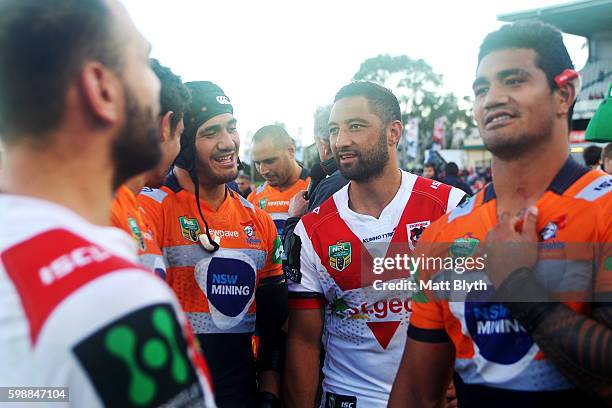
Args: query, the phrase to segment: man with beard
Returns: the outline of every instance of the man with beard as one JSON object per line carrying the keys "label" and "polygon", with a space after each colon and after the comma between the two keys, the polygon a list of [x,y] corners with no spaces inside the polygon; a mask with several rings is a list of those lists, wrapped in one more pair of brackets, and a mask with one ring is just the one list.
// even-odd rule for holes
{"label": "man with beard", "polygon": [[300,166],[295,159],[295,143],[283,127],[276,125],[269,125],[261,128],[253,136],[252,158],[257,170],[266,181],[248,196],[248,200],[256,206],[269,213],[277,228],[278,234],[282,241],[284,224],[289,216],[289,203],[292,197],[299,192],[307,189],[310,181],[309,172]]}
{"label": "man with beard", "polygon": [[[486,283],[486,290],[431,294],[422,302],[414,304],[403,361],[393,388],[390,407],[432,407],[442,402],[445,387],[453,373],[459,407],[607,407],[612,399],[612,231],[612,176],[580,165],[569,154],[569,129],[573,106],[580,89],[579,79],[557,28],[537,22],[504,26],[486,37],[481,45],[473,88],[475,96],[474,115],[486,147],[492,154],[493,181],[464,205],[439,220],[424,232],[416,252],[425,257],[445,256],[450,253],[486,257],[484,267],[464,272],[466,281]],[[450,274],[431,265],[420,270],[422,282],[434,281]]]}
{"label": "man with beard", "polygon": [[183,329],[187,323],[172,292],[157,278],[137,265],[132,243],[124,233],[108,226],[113,191],[129,178],[156,165],[160,156],[156,119],[159,109],[159,82],[148,65],[149,46],[130,20],[125,9],[116,1],[90,0],[8,0],[0,2],[0,54],[11,63],[0,64],[0,134],[7,151],[5,168],[0,185],[0,319],[3,323],[0,344],[0,387],[69,387],[63,391],[64,400],[78,407],[125,406],[157,406],[171,402],[177,406],[214,405],[205,368],[189,332]]}
{"label": "man with beard", "polygon": [[[133,177],[120,186],[115,195],[111,209],[111,225],[120,228],[130,234],[136,243],[140,262],[165,280],[166,270],[161,251],[154,238],[150,220],[160,215],[156,212],[157,206],[148,204],[155,203],[147,196],[141,195],[140,204],[136,195],[145,187],[148,192],[152,191],[148,186],[160,187],[163,183],[168,172],[180,149],[180,138],[184,128],[183,115],[190,99],[189,92],[180,79],[169,68],[162,66],[156,59],[151,59],[151,67],[160,81],[161,85],[160,99],[161,105],[161,112],[159,116],[159,138],[162,154],[162,158],[156,168]],[[151,211],[150,215],[147,209]]]}
{"label": "man with beard", "polygon": [[[240,140],[231,102],[220,87],[210,82],[186,83],[191,93],[192,101],[185,114],[185,129],[173,176],[168,181],[169,192],[158,190],[150,196],[161,202],[161,214],[154,229],[168,266],[167,282],[176,293],[203,348],[211,369],[217,404],[222,407],[278,407],[280,358],[284,341],[281,329],[287,314],[287,291],[280,265],[282,250],[274,224],[267,214],[227,187],[226,182],[236,179]],[[258,364],[260,392],[257,396],[256,369],[250,341],[257,324],[261,341]]]}
{"label": "man with beard", "polygon": [[294,230],[295,239],[302,241],[301,253],[290,283],[290,309],[285,380],[287,404],[292,407],[312,407],[316,395],[322,332],[325,320],[326,357],[323,368],[324,374],[322,407],[360,406],[385,407],[403,349],[411,309],[409,292],[380,290],[380,286],[398,274],[373,275],[372,260],[410,253],[421,229],[457,205],[464,196],[461,190],[399,170],[397,159],[397,146],[402,134],[401,112],[397,99],[389,90],[371,82],[355,82],[344,87],[337,93],[329,121],[330,140],[341,172],[350,182],[321,205],[303,217]]}

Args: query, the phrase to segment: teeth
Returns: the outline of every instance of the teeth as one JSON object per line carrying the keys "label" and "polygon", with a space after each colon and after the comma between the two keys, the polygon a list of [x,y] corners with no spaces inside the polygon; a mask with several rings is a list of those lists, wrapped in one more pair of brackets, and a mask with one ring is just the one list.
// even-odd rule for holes
{"label": "teeth", "polygon": [[232,155],[228,155],[228,156],[219,157],[215,160],[219,161],[223,161],[231,159]]}
{"label": "teeth", "polygon": [[508,119],[511,117],[508,115],[502,115],[497,117],[496,117],[491,120],[490,123],[493,123],[502,120]]}

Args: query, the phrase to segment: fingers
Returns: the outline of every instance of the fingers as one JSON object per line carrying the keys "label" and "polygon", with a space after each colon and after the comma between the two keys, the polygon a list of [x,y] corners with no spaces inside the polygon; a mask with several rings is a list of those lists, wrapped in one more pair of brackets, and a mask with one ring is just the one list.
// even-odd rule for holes
{"label": "fingers", "polygon": [[537,232],[536,228],[538,213],[538,207],[532,206],[527,209],[523,218],[523,226],[521,235],[530,237],[535,236]]}

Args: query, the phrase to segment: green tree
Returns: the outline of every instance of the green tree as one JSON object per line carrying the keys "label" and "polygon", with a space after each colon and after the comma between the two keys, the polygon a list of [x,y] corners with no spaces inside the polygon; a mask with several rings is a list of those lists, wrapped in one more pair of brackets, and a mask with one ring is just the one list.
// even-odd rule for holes
{"label": "green tree", "polygon": [[[386,54],[364,60],[357,73],[353,76],[353,80],[366,80],[378,83],[392,90],[399,100],[404,123],[410,118],[419,118],[419,148],[421,156],[426,149],[431,149],[434,120],[442,116],[446,116],[445,129],[445,144],[448,149],[452,143],[452,129],[457,128],[468,129],[475,126],[470,110],[460,107],[459,100],[454,94],[443,92],[443,80],[442,76],[434,72],[432,67],[422,59],[415,60],[405,55],[393,56]],[[463,100],[463,105],[471,106],[471,99],[466,96]],[[422,156],[417,159],[422,160]]]}

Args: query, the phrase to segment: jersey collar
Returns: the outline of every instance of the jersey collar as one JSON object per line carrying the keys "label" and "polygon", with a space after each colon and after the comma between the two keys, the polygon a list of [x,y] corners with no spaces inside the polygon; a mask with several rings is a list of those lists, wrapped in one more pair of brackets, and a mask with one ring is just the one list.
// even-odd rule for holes
{"label": "jersey collar", "polygon": [[[589,172],[589,168],[582,165],[570,156],[548,186],[547,190],[555,193],[561,195],[572,185],[579,179],[587,173]],[[484,192],[483,204],[496,198],[493,183],[491,182],[485,187]]]}

